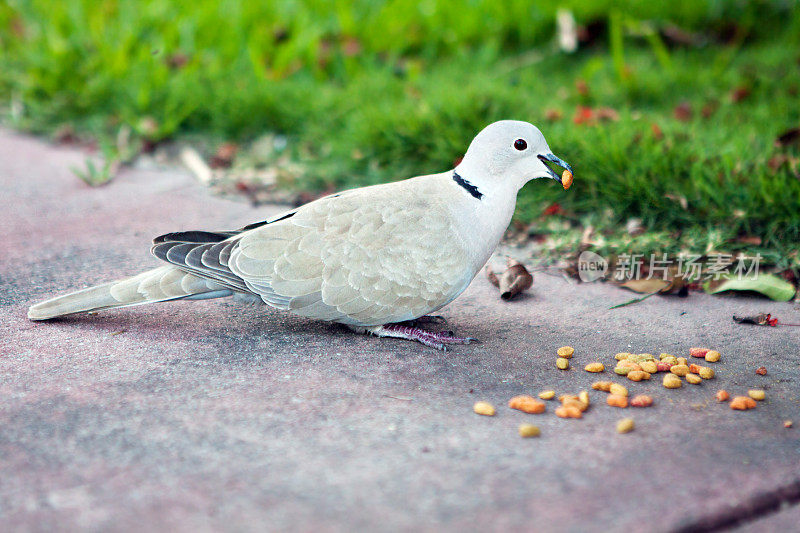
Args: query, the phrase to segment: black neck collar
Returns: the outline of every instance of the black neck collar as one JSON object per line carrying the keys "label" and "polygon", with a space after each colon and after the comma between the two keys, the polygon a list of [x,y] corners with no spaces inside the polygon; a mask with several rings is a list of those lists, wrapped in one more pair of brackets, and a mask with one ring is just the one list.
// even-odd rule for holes
{"label": "black neck collar", "polygon": [[483,195],[476,186],[472,185],[471,183],[464,179],[454,170],[453,173],[453,180],[460,186],[467,191],[470,195],[479,200],[481,199]]}

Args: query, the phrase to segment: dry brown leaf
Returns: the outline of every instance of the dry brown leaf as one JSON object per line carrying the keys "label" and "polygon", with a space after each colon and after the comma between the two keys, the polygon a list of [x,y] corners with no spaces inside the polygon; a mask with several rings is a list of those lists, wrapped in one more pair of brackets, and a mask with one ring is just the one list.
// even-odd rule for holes
{"label": "dry brown leaf", "polygon": [[499,278],[499,286],[501,293],[501,298],[505,300],[509,300],[521,292],[531,287],[533,282],[533,277],[521,263],[513,259],[509,258],[507,261],[507,268]]}
{"label": "dry brown leaf", "polygon": [[621,286],[638,293],[650,293],[659,292],[671,286],[672,282],[666,280],[653,278],[649,279],[633,279],[621,284]]}

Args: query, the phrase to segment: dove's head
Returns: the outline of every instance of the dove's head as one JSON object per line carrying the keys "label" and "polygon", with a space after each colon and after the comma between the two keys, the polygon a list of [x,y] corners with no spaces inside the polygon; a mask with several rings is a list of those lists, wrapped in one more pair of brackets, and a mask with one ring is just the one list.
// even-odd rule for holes
{"label": "dove's head", "polygon": [[571,183],[571,166],[552,153],[542,133],[533,125],[524,121],[503,120],[491,124],[482,130],[472,141],[462,161],[455,170],[459,175],[482,191],[511,186],[518,190],[528,181],[538,178],[550,178],[562,183],[562,178],[547,165],[553,163],[569,171],[569,177],[563,184],[566,189]]}

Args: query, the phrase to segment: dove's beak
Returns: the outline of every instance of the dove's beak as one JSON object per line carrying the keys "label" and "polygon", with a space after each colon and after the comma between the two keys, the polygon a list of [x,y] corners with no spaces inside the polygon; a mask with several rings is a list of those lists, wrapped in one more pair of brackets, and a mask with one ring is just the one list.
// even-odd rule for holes
{"label": "dove's beak", "polygon": [[[537,156],[544,164],[551,178],[561,183],[565,190],[571,186],[572,182],[572,169],[570,165],[552,153],[545,154],[541,154]],[[554,163],[565,169],[564,173],[560,176],[549,167],[548,162]]]}

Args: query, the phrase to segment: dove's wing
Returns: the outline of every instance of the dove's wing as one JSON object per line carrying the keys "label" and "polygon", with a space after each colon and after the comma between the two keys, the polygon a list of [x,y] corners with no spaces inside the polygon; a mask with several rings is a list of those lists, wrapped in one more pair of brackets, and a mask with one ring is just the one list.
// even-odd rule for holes
{"label": "dove's wing", "polygon": [[309,317],[358,325],[372,325],[408,320],[440,308],[458,295],[474,276],[465,243],[456,230],[441,184],[433,175],[401,182],[353,190],[340,196],[324,198],[301,207],[291,217],[253,229],[238,237],[227,262],[230,272],[241,279],[250,291],[260,295],[266,303]]}

